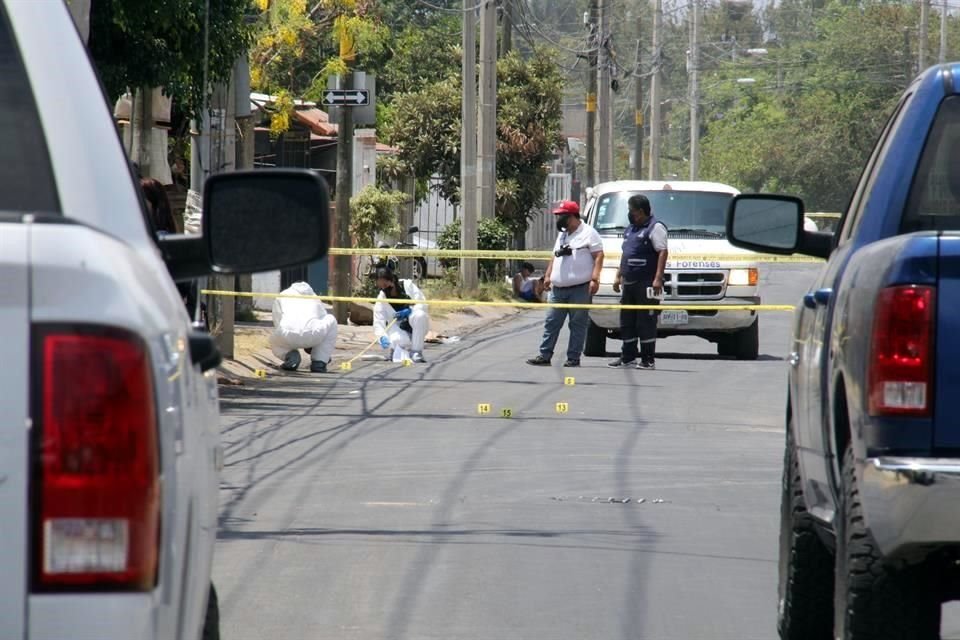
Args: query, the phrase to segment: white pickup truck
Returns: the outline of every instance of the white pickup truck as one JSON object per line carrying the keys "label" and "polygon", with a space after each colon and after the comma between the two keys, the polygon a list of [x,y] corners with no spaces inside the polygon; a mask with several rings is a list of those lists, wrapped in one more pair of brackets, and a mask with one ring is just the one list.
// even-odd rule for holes
{"label": "white pickup truck", "polygon": [[[653,215],[667,226],[669,259],[665,274],[665,304],[690,305],[688,310],[666,310],[659,313],[658,336],[687,335],[699,336],[717,344],[718,354],[746,360],[757,359],[759,351],[759,323],[756,311],[739,311],[697,310],[696,306],[759,304],[759,268],[752,252],[734,247],[725,239],[725,220],[728,203],[738,192],[735,188],[719,183],[679,181],[618,181],[597,185],[587,194],[586,219],[603,238],[605,254],[620,253],[623,233],[628,223],[628,199],[635,194],[645,194],[650,201]],[[599,309],[590,312],[591,321],[585,351],[586,356],[602,356],[606,354],[606,338],[619,336],[619,311]],[[605,262],[598,293],[593,300],[595,304],[617,304],[621,296],[611,288],[620,258],[608,257]]]}
{"label": "white pickup truck", "polygon": [[329,240],[326,190],[322,179],[305,171],[259,171],[224,174],[210,178],[204,187],[203,236],[158,236],[152,228],[100,86],[64,2],[53,0],[0,0],[0,136],[4,160],[0,168],[0,479],[0,640],[205,640],[218,638],[218,612],[210,577],[217,526],[220,453],[216,369],[221,357],[211,336],[193,327],[174,280],[188,281],[211,272],[249,273],[309,262],[322,256]]}

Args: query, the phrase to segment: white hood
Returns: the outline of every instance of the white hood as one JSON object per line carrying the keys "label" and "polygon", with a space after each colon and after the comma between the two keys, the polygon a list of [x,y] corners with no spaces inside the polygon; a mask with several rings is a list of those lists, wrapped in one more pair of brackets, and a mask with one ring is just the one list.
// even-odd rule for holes
{"label": "white hood", "polygon": [[[317,299],[283,298],[277,298],[274,302],[272,311],[274,327],[289,332],[297,332],[305,330],[310,320],[324,318],[326,311],[321,301]],[[296,282],[282,292],[281,295],[288,294],[306,296],[312,296],[317,295],[307,282]]]}

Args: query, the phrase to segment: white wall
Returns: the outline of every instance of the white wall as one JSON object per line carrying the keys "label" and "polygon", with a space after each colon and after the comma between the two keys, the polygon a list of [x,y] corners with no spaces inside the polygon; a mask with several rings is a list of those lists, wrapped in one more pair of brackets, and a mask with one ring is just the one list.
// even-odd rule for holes
{"label": "white wall", "polygon": [[[263,272],[252,275],[252,287],[254,292],[277,293],[281,292],[281,275],[280,271]],[[265,311],[271,311],[274,299],[270,297],[255,297],[253,300],[254,307],[258,310]]]}

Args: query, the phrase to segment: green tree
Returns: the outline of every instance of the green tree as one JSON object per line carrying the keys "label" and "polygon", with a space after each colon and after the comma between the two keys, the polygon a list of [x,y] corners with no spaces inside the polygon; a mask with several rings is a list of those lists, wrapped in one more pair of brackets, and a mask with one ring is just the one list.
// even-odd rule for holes
{"label": "green tree", "polygon": [[809,208],[836,211],[844,207],[878,133],[912,73],[913,51],[905,49],[903,33],[917,23],[914,7],[873,2],[856,5],[834,2],[823,8],[813,22],[816,39],[796,39],[779,48],[771,46],[769,58],[749,69],[755,83],[741,86],[734,80],[745,72],[741,65],[726,64],[709,75],[705,83],[706,122],[703,143],[703,176],[724,181],[743,189],[790,191],[804,197]]}
{"label": "green tree", "polygon": [[[553,57],[544,50],[537,50],[528,60],[514,52],[500,59],[498,67],[497,216],[514,232],[525,230],[530,216],[542,202],[544,185],[547,174],[546,164],[561,144],[560,132],[562,77]],[[420,180],[436,175],[440,177],[439,191],[443,196],[455,201],[459,198],[460,176],[461,86],[458,73],[411,92],[397,94],[389,111],[386,125],[389,141],[400,149],[400,159],[408,165]]]}
{"label": "green tree", "polygon": [[[110,99],[116,99],[129,88],[162,86],[188,114],[197,116],[203,97],[205,0],[96,0],[92,3],[89,46],[92,57]],[[245,18],[250,0],[220,0],[209,4],[209,79],[211,83],[227,79],[236,60],[249,46],[250,30]]]}

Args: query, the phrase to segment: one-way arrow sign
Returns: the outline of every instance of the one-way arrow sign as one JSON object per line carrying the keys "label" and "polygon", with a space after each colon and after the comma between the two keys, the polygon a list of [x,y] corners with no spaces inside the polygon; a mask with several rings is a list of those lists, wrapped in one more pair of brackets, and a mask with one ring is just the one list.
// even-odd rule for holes
{"label": "one-way arrow sign", "polygon": [[323,95],[323,104],[333,106],[364,106],[369,104],[369,94],[367,90],[327,90]]}

